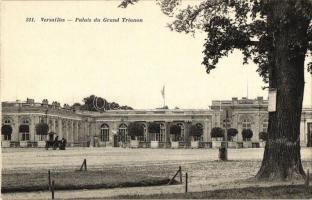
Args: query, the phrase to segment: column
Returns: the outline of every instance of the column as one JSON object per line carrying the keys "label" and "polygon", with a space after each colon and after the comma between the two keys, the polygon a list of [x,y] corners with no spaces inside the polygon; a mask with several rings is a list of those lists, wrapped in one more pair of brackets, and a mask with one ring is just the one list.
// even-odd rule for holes
{"label": "column", "polygon": [[16,116],[12,117],[13,118],[13,122],[12,127],[13,128],[12,133],[11,140],[14,141],[20,141],[19,132],[19,118],[16,114]]}
{"label": "column", "polygon": [[203,141],[206,142],[211,142],[210,130],[211,130],[209,125],[211,125],[208,120],[208,118],[206,118],[205,120],[204,118],[203,131]]}
{"label": "column", "polygon": [[29,132],[30,136],[30,140],[31,142],[35,142],[36,140],[36,136],[35,138],[36,133],[35,126],[37,124],[36,117],[34,116],[28,116],[30,117]]}
{"label": "column", "polygon": [[62,121],[59,117],[58,122],[58,131],[59,139],[62,139],[64,137],[62,131],[62,127],[63,129],[62,125]]}

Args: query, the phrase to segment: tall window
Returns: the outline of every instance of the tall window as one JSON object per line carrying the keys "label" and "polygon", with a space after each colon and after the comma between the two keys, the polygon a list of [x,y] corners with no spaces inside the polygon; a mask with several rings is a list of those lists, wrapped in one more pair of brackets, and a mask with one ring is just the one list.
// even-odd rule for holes
{"label": "tall window", "polygon": [[245,129],[251,129],[251,121],[248,119],[244,119],[242,122],[242,128]]}
{"label": "tall window", "polygon": [[22,123],[19,128],[19,131],[21,136],[21,140],[24,141],[28,141],[30,140],[29,125],[29,120],[25,119],[22,122]]}
{"label": "tall window", "polygon": [[119,127],[119,140],[117,141],[120,141],[124,143],[128,141],[127,126],[126,124],[121,124]]}
{"label": "tall window", "polygon": [[101,125],[100,140],[104,142],[110,141],[109,140],[109,126],[107,124],[103,124]]}

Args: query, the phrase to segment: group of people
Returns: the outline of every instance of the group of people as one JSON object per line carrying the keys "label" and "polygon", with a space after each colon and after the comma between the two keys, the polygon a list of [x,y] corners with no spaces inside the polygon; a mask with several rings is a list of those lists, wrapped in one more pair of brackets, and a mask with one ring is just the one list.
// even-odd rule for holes
{"label": "group of people", "polygon": [[63,138],[60,140],[58,140],[58,137],[60,136],[56,136],[54,140],[47,140],[46,143],[46,149],[48,150],[49,147],[52,147],[54,151],[55,150],[58,148],[61,150],[65,150],[66,148],[67,140],[64,138]]}

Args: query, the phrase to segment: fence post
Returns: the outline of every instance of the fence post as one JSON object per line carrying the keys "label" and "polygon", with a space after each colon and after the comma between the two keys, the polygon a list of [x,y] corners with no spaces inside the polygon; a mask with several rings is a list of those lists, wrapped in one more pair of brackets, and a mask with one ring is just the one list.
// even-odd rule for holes
{"label": "fence post", "polygon": [[86,172],[87,170],[87,161],[88,160],[84,159],[85,169]]}
{"label": "fence post", "polygon": [[54,199],[54,181],[53,179],[52,184],[51,190],[52,194],[52,199]]}
{"label": "fence post", "polygon": [[49,188],[47,189],[51,190],[51,179],[50,170],[48,170],[48,186]]}
{"label": "fence post", "polygon": [[189,192],[188,191],[188,173],[186,173],[185,176],[185,193]]}
{"label": "fence post", "polygon": [[181,166],[179,166],[180,178],[180,182],[182,185],[182,171]]}

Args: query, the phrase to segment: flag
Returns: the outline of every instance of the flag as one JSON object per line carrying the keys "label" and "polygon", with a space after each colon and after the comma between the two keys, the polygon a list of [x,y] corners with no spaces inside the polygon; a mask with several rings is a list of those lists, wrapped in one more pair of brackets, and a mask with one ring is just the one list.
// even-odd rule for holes
{"label": "flag", "polygon": [[165,98],[165,85],[164,85],[161,91],[162,97]]}

